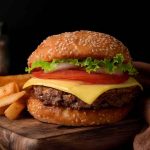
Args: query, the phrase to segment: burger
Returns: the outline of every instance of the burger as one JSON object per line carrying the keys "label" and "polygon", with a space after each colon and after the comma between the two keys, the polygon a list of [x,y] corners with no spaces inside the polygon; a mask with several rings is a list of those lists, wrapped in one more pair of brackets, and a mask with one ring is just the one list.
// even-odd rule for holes
{"label": "burger", "polygon": [[28,66],[25,70],[34,76],[26,82],[23,88],[28,90],[30,94],[27,105],[28,110],[33,117],[43,122],[72,126],[86,126],[108,124],[114,123],[124,118],[130,110],[138,94],[142,90],[142,86],[133,78],[137,73],[137,71],[132,64],[132,60],[128,49],[117,39],[107,34],[96,32],[82,30],[84,31],[68,32],[56,35],[50,36],[40,44],[34,52],[28,57]]}

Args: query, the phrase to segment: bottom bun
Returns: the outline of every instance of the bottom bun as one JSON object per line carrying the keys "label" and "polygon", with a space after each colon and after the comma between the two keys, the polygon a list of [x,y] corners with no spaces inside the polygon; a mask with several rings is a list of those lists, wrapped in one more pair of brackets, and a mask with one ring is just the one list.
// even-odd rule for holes
{"label": "bottom bun", "polygon": [[50,106],[44,106],[42,102],[39,100],[31,97],[28,101],[28,110],[33,117],[43,122],[58,124],[70,126],[82,126],[101,125],[114,123],[124,118],[128,113],[131,107],[131,105],[125,106],[127,107],[117,108],[111,108],[96,110],[75,110],[67,108]]}

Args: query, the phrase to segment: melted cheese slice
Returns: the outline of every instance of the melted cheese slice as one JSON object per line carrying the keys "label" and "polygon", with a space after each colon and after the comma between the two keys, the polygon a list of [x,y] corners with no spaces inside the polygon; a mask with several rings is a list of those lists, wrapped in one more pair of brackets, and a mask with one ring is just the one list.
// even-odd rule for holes
{"label": "melted cheese slice", "polygon": [[109,90],[119,88],[124,88],[134,86],[138,86],[142,89],[143,89],[140,83],[137,82],[134,78],[130,77],[126,82],[119,84],[85,84],[85,83],[80,81],[60,80],[46,79],[32,78],[27,81],[24,85],[23,88],[25,88],[29,87],[33,85],[40,85],[48,87],[51,87],[65,92],[70,93],[74,95],[80,99],[81,100],[88,104],[92,104],[100,95]]}

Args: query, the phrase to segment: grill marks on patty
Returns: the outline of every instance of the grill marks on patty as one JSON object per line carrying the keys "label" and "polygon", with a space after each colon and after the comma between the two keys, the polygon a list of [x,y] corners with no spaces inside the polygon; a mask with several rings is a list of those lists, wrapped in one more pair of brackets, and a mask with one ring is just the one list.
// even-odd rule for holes
{"label": "grill marks on patty", "polygon": [[44,105],[49,106],[56,106],[69,107],[73,109],[96,109],[112,107],[121,107],[133,101],[134,98],[138,95],[140,88],[137,86],[130,87],[128,88],[116,89],[110,90],[106,92],[99,96],[97,100],[92,104],[90,105],[85,103],[75,96],[69,93],[64,92],[53,88],[41,86],[34,86],[33,89],[34,96],[42,101]]}

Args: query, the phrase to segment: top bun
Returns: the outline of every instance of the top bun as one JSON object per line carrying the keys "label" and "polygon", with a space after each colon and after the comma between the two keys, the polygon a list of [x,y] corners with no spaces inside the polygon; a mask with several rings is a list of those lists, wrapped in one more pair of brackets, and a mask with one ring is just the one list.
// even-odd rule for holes
{"label": "top bun", "polygon": [[97,58],[97,59],[112,58],[117,54],[120,53],[124,56],[125,60],[125,62],[129,62],[131,61],[131,57],[127,47],[124,46],[122,42],[121,42],[115,38],[107,34],[96,32],[90,31],[86,31],[82,31],[70,32],[66,32],[61,34],[50,36],[40,44],[37,48],[30,56],[28,60],[28,66],[31,66],[32,63],[38,60],[48,61],[52,61],[54,59],[75,58],[80,58],[80,59],[88,57]]}

